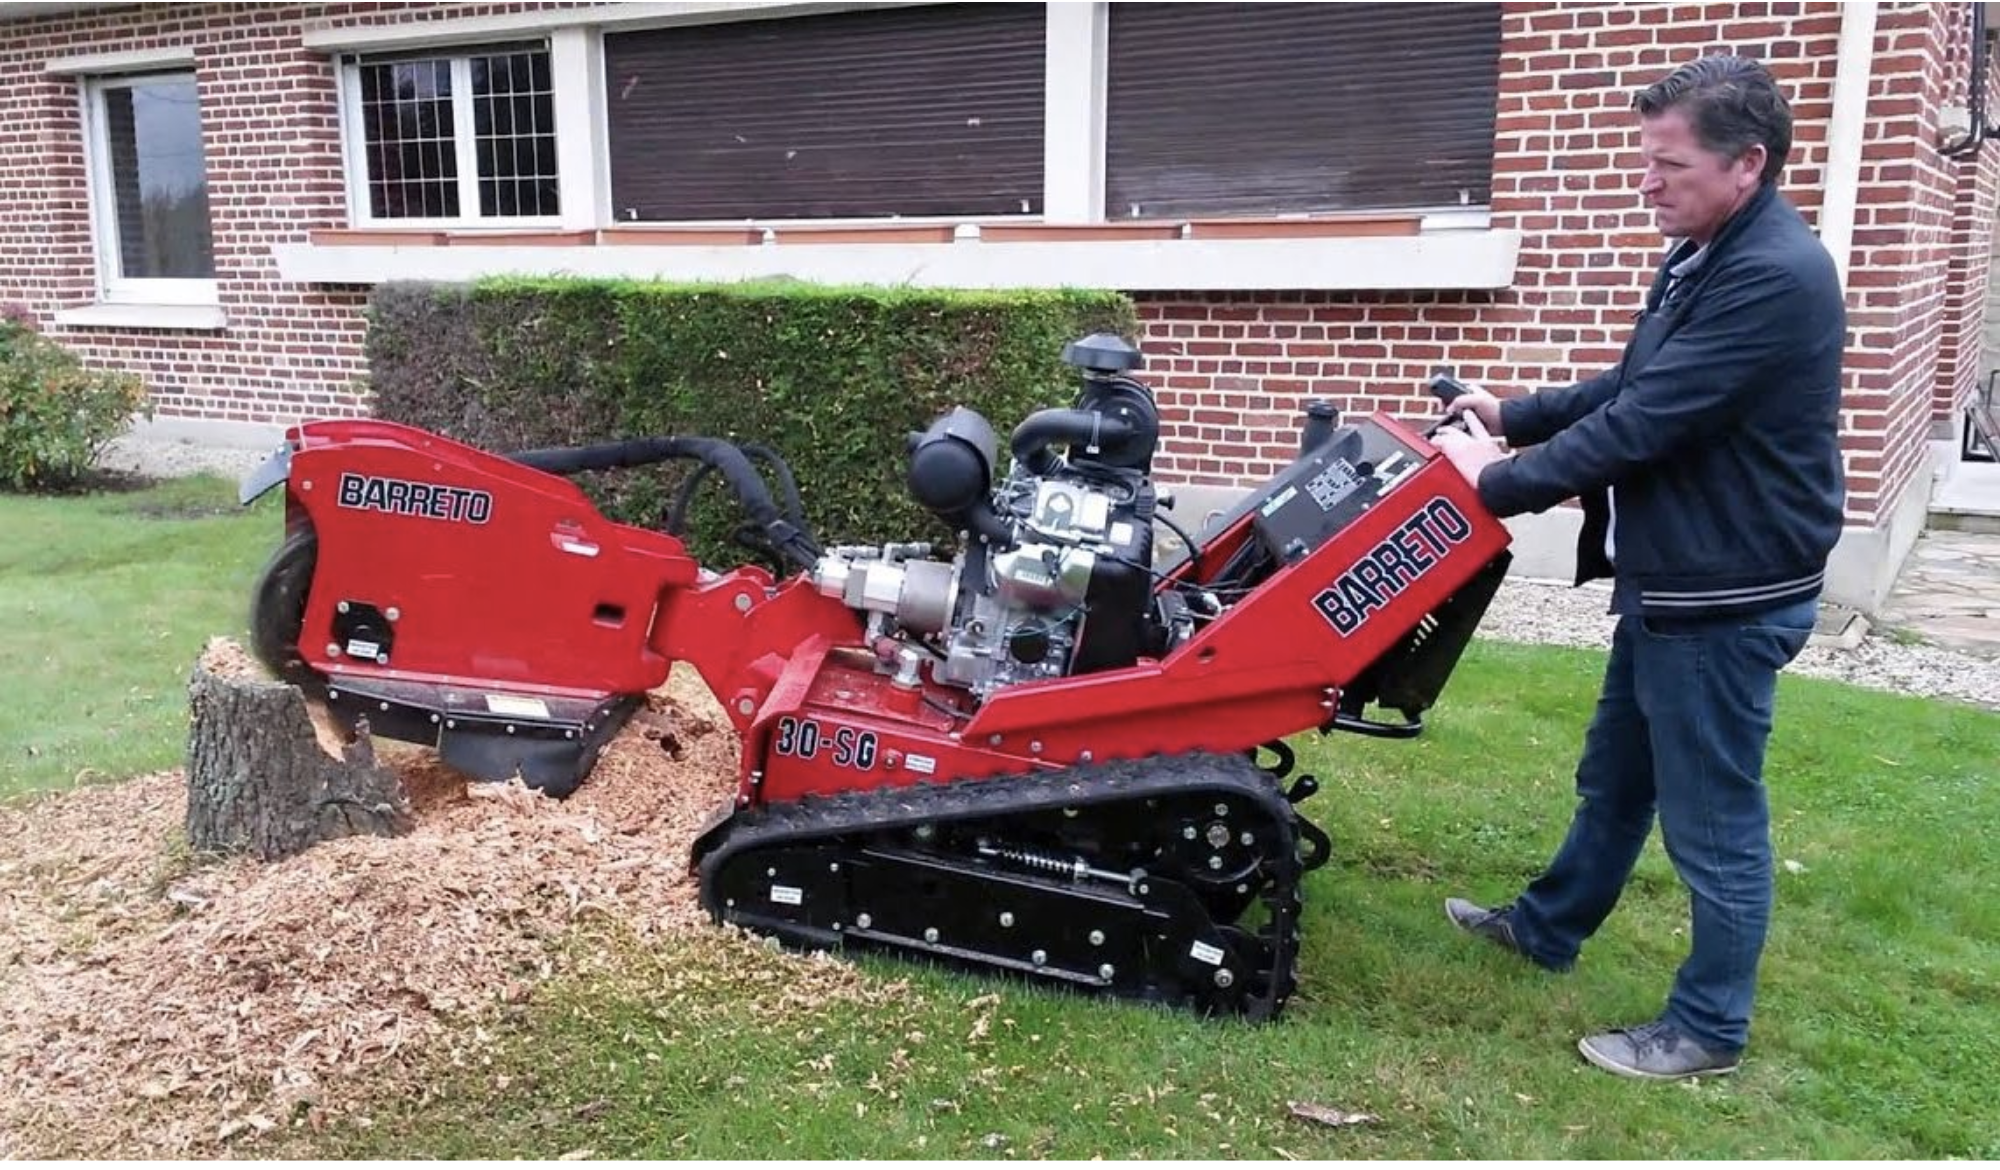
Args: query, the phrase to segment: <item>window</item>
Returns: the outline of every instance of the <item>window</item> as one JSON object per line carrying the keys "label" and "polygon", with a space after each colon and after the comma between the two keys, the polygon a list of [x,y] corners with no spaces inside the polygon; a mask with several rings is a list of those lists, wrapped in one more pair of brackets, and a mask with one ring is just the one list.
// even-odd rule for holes
{"label": "window", "polygon": [[98,78],[86,83],[87,155],[101,297],[106,301],[182,304],[215,303],[215,273],[197,84],[191,72]]}
{"label": "window", "polygon": [[448,55],[364,57],[348,62],[344,82],[347,99],[351,205],[357,222],[466,221],[540,222],[560,214],[551,59],[546,47],[505,47]]}
{"label": "window", "polygon": [[1499,4],[1187,4],[1117,3],[1108,6],[1105,218],[1254,215],[1343,210],[1485,206],[1490,200],[1500,37]]}
{"label": "window", "polygon": [[1046,15],[1042,4],[942,4],[616,33],[604,37],[612,207],[621,221],[1039,214],[1043,208]]}

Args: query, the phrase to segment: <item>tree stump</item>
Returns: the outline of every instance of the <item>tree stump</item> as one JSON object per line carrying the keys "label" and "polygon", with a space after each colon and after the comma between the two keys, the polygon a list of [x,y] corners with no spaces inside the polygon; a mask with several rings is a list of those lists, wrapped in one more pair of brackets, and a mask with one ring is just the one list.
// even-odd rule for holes
{"label": "tree stump", "polygon": [[299,687],[273,680],[233,641],[213,639],[193,668],[189,683],[191,717],[185,769],[187,785],[186,833],[189,846],[198,852],[251,853],[266,861],[292,856],[321,841],[357,834],[392,836],[408,831],[413,821],[408,795],[398,775],[379,764],[364,725],[354,743],[342,745],[331,731],[317,728]]}

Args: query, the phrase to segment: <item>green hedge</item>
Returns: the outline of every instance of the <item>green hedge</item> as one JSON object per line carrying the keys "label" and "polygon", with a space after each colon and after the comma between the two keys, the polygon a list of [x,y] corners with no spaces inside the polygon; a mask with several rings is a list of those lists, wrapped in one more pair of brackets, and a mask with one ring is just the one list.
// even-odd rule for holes
{"label": "green hedge", "polygon": [[[723,285],[556,279],[495,279],[467,285],[393,283],[379,286],[370,301],[367,353],[376,414],[499,451],[662,435],[707,436],[768,445],[780,453],[798,478],[808,521],[824,544],[927,538],[948,545],[954,535],[908,499],[905,438],[956,404],[984,413],[1003,439],[1018,421],[1036,409],[1072,403],[1077,373],[1060,361],[1064,343],[1103,329],[1136,340],[1136,314],[1120,294],[1085,291],[974,292],[828,287],[787,282]],[[692,463],[665,467],[577,477],[609,516],[654,527]],[[747,551],[727,541],[728,529],[740,519],[716,475],[702,486],[691,544],[705,562],[720,568],[747,560]]]}
{"label": "green hedge", "polygon": [[151,418],[151,405],[141,378],[127,373],[90,369],[73,353],[35,331],[25,313],[0,306],[0,358],[0,491],[51,491],[73,488],[87,479],[106,444],[129,426],[135,413]]}

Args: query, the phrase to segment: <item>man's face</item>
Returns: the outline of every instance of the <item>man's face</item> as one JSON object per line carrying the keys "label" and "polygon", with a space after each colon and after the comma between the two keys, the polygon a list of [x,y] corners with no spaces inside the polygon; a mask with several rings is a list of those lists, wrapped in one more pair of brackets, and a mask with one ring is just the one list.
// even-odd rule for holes
{"label": "man's face", "polygon": [[1708,242],[1727,219],[1755,193],[1767,152],[1760,144],[1733,160],[1703,148],[1684,112],[1675,108],[1641,120],[1641,152],[1646,168],[1639,188],[1663,236]]}

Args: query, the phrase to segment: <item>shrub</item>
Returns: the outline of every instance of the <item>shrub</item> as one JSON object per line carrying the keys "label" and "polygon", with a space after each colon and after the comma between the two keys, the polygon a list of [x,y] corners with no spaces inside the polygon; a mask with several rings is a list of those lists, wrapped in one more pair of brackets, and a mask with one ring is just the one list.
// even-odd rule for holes
{"label": "shrub", "polygon": [[37,334],[28,322],[11,314],[0,318],[0,489],[15,491],[47,491],[72,486],[89,472],[106,443],[123,430],[135,412],[150,414],[143,383],[134,375],[88,369],[78,358],[52,340]]}
{"label": "shrub", "polygon": [[[716,437],[776,449],[798,478],[807,520],[824,545],[924,538],[945,545],[956,536],[908,498],[905,438],[956,404],[985,414],[1002,438],[999,474],[1006,465],[1005,436],[1028,412],[1073,401],[1078,375],[1060,360],[1064,343],[1100,329],[1135,337],[1137,315],[1122,294],[1087,291],[961,291],[830,287],[791,282],[702,285],[567,279],[497,279],[470,285],[383,285],[371,298],[368,358],[375,413],[497,451],[663,435]],[[642,471],[580,476],[579,481],[609,516],[654,526],[692,465],[676,464],[657,474]],[[715,476],[701,487],[689,542],[696,555],[719,568],[745,559],[726,533],[740,518]]]}

